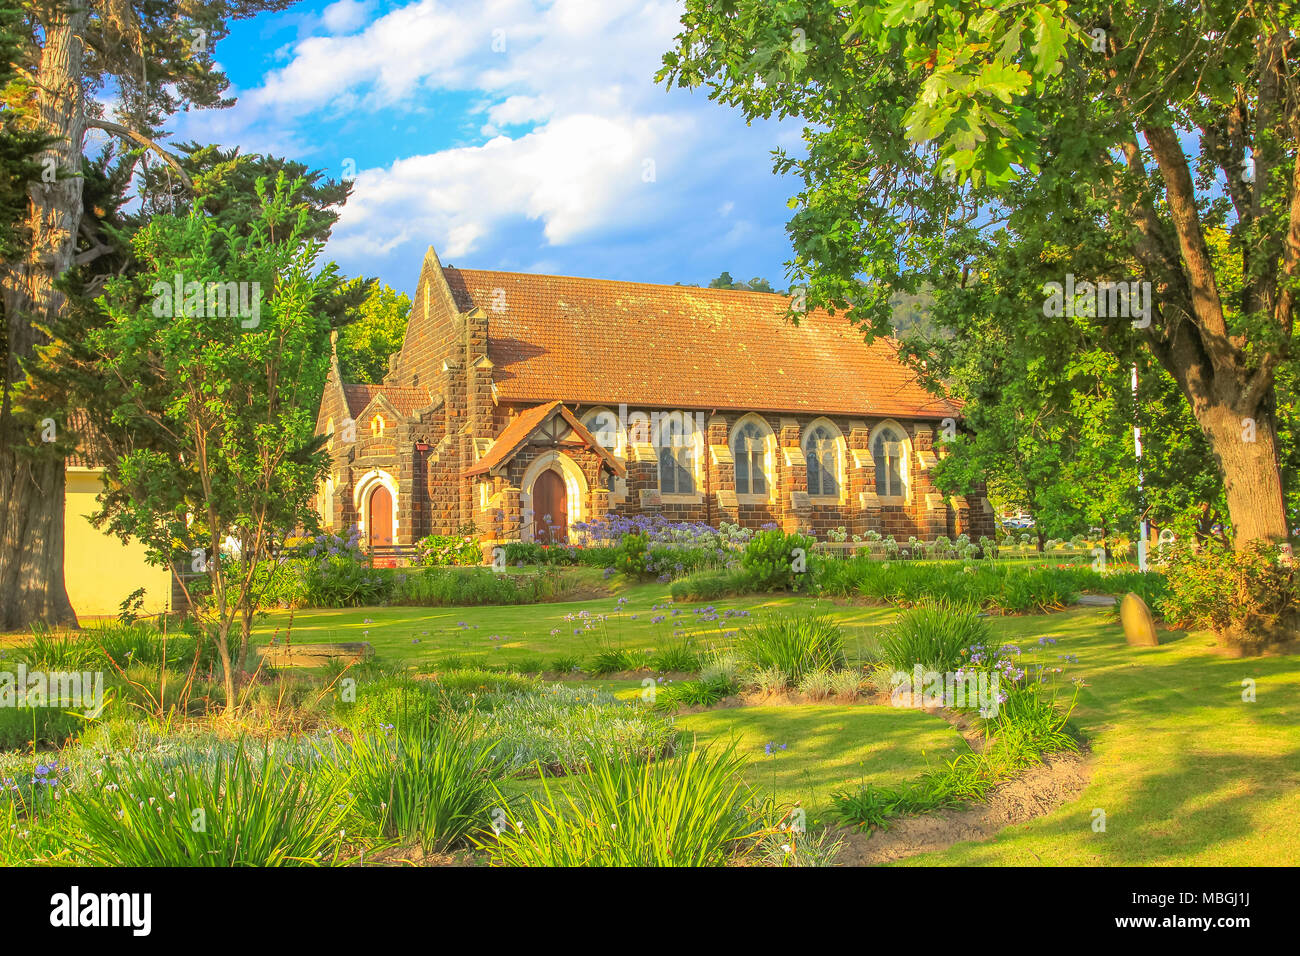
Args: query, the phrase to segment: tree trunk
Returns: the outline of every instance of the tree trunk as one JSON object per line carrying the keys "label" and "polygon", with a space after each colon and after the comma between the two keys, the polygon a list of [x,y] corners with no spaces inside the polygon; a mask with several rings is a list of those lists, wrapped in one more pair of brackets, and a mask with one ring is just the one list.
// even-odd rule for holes
{"label": "tree trunk", "polygon": [[89,15],[85,6],[74,9],[55,9],[45,27],[45,44],[38,73],[38,113],[41,131],[56,139],[37,157],[43,168],[58,171],[56,181],[30,184],[27,225],[30,243],[22,260],[11,264],[0,275],[0,287],[8,333],[8,351],[0,403],[0,596],[0,630],[25,628],[38,621],[77,625],[63,579],[65,478],[63,460],[42,452],[39,423],[14,413],[14,389],[22,377],[20,361],[30,359],[43,338],[33,326],[54,317],[63,306],[65,297],[53,284],[72,264],[82,212],[81,153],[85,122],[82,81],[83,43],[81,37]]}
{"label": "tree trunk", "polygon": [[1288,530],[1277,449],[1276,425],[1270,411],[1262,409],[1253,416],[1243,416],[1229,406],[1215,405],[1203,411],[1202,422],[1223,474],[1234,548],[1240,550],[1251,542],[1281,543],[1287,540]]}
{"label": "tree trunk", "polygon": [[224,713],[228,716],[233,716],[237,710],[237,698],[236,687],[229,646],[229,633],[232,620],[224,616],[219,626],[217,637],[217,647],[223,673],[223,684],[226,699]]}

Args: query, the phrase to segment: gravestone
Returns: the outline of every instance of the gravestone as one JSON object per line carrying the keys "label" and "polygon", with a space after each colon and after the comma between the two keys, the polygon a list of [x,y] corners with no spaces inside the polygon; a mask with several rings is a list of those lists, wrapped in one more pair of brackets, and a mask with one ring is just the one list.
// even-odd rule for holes
{"label": "gravestone", "polygon": [[1131,646],[1149,647],[1158,646],[1159,642],[1152,613],[1143,599],[1131,591],[1123,599],[1120,605],[1120,617],[1127,644]]}

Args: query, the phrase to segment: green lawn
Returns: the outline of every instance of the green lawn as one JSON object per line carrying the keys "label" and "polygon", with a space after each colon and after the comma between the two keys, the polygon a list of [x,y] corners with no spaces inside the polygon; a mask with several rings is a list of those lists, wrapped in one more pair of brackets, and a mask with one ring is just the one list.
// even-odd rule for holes
{"label": "green lawn", "polygon": [[[587,656],[606,643],[635,652],[651,649],[689,636],[703,646],[724,640],[724,634],[737,628],[745,618],[724,616],[727,609],[744,610],[754,615],[811,602],[790,596],[729,598],[709,604],[669,606],[671,600],[666,585],[646,584],[627,587],[604,599],[492,607],[376,607],[355,609],[295,611],[292,616],[292,640],[296,643],[367,641],[373,645],[380,660],[410,664],[436,663],[454,655],[466,663],[515,663],[560,655]],[[850,656],[871,645],[873,633],[893,617],[892,609],[866,606],[844,607],[823,600],[817,606],[833,611],[844,628]],[[254,629],[253,644],[266,644],[276,633],[283,642],[290,620],[290,611],[269,613]],[[715,607],[719,619],[705,623],[695,610]],[[577,617],[585,610],[587,619]]]}
{"label": "green lawn", "polygon": [[797,801],[808,811],[810,823],[822,820],[833,790],[870,783],[885,786],[924,771],[928,764],[949,759],[970,749],[959,733],[943,721],[919,711],[867,705],[816,705],[729,708],[681,716],[676,722],[679,729],[703,743],[735,741],[738,751],[750,759],[747,781],[762,794],[790,804]]}
{"label": "green lawn", "polygon": [[[963,844],[943,853],[911,858],[912,865],[1196,865],[1229,866],[1294,865],[1300,862],[1300,830],[1294,818],[1300,802],[1300,659],[1289,657],[1233,659],[1213,654],[1207,635],[1165,634],[1170,643],[1151,649],[1129,649],[1100,613],[1080,610],[1048,618],[1006,619],[999,630],[1009,635],[1034,634],[1036,620],[1057,622],[1058,647],[1077,655],[1088,684],[1081,692],[1075,721],[1088,736],[1093,752],[1092,781],[1079,799],[1048,816],[1005,830],[991,842]],[[1256,702],[1242,701],[1242,680],[1255,681]],[[1093,832],[1093,810],[1106,812],[1106,832]]]}
{"label": "green lawn", "polygon": [[[1214,653],[1207,635],[1168,633],[1159,649],[1128,649],[1109,609],[1080,608],[1058,614],[990,619],[1000,639],[1036,647],[1040,637],[1058,641],[1038,652],[1051,661],[1061,654],[1077,655],[1078,664],[1063,663],[1069,676],[1083,678],[1073,722],[1092,748],[1092,779],[1081,798],[1045,817],[1007,830],[992,840],[906,861],[913,864],[1055,865],[1294,864],[1300,861],[1300,831],[1293,818],[1300,801],[1300,659],[1293,657],[1234,659]],[[674,624],[704,644],[745,623],[744,617],[701,623],[693,605],[682,605],[678,615],[651,605],[668,603],[666,587],[640,584],[606,599],[562,604],[460,609],[392,608],[297,612],[293,624],[294,641],[369,640],[382,660],[419,664],[457,656],[501,663],[565,654],[588,655],[605,639],[633,651],[672,641]],[[785,800],[801,799],[814,818],[833,789],[862,782],[900,782],[965,745],[944,721],[916,712],[858,705],[730,708],[677,718],[681,729],[704,740],[734,739],[751,760],[750,783]],[[894,616],[892,609],[821,603],[845,625],[851,656]],[[751,597],[716,601],[716,610],[743,609],[755,614],[810,602],[806,599]],[[565,616],[583,611],[608,617],[607,627],[577,633]],[[260,625],[256,636],[263,641],[287,623],[287,612],[277,612]],[[637,681],[602,682],[623,697],[637,693]],[[1257,702],[1242,702],[1242,679],[1255,680]],[[1093,809],[1106,812],[1106,833],[1092,831]],[[762,751],[768,741],[788,746],[771,758]]]}

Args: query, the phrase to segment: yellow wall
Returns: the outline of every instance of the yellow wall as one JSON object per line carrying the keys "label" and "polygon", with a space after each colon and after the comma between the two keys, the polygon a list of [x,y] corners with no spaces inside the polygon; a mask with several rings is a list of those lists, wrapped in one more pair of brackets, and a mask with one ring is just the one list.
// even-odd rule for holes
{"label": "yellow wall", "polygon": [[138,588],[145,587],[143,612],[153,613],[165,610],[170,599],[171,577],[168,570],[146,563],[144,546],[134,541],[124,545],[117,537],[94,527],[87,518],[97,510],[96,497],[103,489],[100,470],[69,469],[66,474],[64,571],[67,591],[72,605],[79,618],[118,615],[122,601]]}

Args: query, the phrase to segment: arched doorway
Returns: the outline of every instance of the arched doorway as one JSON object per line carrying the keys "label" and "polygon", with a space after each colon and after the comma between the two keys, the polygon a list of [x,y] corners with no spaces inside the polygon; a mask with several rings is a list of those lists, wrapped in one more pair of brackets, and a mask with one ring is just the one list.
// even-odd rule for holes
{"label": "arched doorway", "polygon": [[568,543],[567,487],[561,475],[556,470],[548,470],[537,476],[532,488],[532,508],[534,517],[533,540],[545,544]]}
{"label": "arched doorway", "polygon": [[393,513],[393,504],[391,495],[387,488],[381,484],[375,487],[369,496],[367,530],[369,547],[372,551],[377,547],[391,547],[393,543],[392,523]]}

